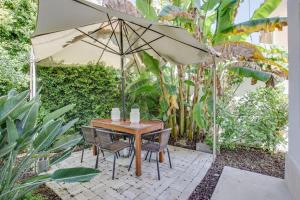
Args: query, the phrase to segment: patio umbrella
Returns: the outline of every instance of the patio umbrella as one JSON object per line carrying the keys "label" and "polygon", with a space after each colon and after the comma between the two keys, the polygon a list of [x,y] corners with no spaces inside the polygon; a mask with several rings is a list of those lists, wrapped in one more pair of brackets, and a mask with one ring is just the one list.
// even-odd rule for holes
{"label": "patio umbrella", "polygon": [[211,52],[208,47],[200,43],[185,30],[179,27],[167,25],[139,18],[107,8],[92,3],[84,0],[39,0],[38,15],[36,29],[31,39],[35,60],[40,65],[47,65],[55,63],[68,65],[73,64],[83,64],[104,62],[106,65],[118,68],[122,71],[122,107],[123,119],[125,119],[125,100],[124,89],[125,85],[124,68],[125,64],[129,62],[130,57],[138,67],[139,60],[138,53],[144,51],[160,60],[167,60],[176,64],[194,64],[204,62],[206,58],[210,57]]}

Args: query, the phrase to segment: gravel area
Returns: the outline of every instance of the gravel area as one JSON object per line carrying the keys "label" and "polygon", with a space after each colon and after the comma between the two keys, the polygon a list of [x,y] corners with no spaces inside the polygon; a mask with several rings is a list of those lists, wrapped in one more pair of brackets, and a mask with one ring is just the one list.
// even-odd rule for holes
{"label": "gravel area", "polygon": [[284,178],[285,157],[284,153],[280,153],[272,154],[259,150],[255,149],[238,149],[234,150],[221,150],[221,153],[217,157],[216,161],[208,171],[206,175],[201,182],[196,188],[188,200],[209,200],[213,193],[218,181],[224,167],[224,166],[228,166],[241,169],[263,174],[280,178]]}

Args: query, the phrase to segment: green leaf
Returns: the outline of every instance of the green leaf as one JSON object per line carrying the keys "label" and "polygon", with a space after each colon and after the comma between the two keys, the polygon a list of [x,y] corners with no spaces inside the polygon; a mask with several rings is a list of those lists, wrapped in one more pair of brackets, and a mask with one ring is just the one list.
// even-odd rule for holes
{"label": "green leaf", "polygon": [[61,169],[57,170],[50,176],[52,180],[59,182],[66,182],[70,183],[75,182],[85,182],[91,180],[94,176],[98,175],[100,171],[95,169],[89,168],[82,168],[79,167],[75,168],[69,168]]}
{"label": "green leaf", "polygon": [[13,120],[9,117],[8,117],[6,121],[8,136],[8,140],[9,144],[15,143],[19,136],[19,134],[17,130],[16,126]]}
{"label": "green leaf", "polygon": [[26,133],[30,131],[36,126],[37,122],[39,107],[39,103],[37,102],[35,102],[31,107],[26,116],[24,120],[23,131],[25,133]]}
{"label": "green leaf", "polygon": [[234,25],[223,31],[223,34],[233,35],[244,34],[250,34],[250,33],[262,31],[271,32],[275,31],[276,29],[281,30],[282,30],[284,26],[287,26],[288,22],[286,17],[275,17],[273,18],[269,18],[257,19],[248,21]]}
{"label": "green leaf", "polygon": [[6,119],[12,112],[20,106],[25,103],[25,101],[28,96],[29,92],[27,91],[25,91],[15,96],[11,96],[4,104],[4,105],[0,107],[0,123]]}
{"label": "green leaf", "polygon": [[75,104],[70,104],[57,110],[51,113],[47,114],[44,118],[44,124],[50,121],[50,120],[54,120],[65,114],[67,112],[71,110],[75,107]]}
{"label": "green leaf", "polygon": [[16,145],[16,143],[11,143],[13,144],[3,145],[5,146],[1,148],[0,151],[0,158],[6,155],[12,151]]}
{"label": "green leaf", "polygon": [[259,8],[255,10],[252,17],[251,18],[251,19],[255,19],[266,18],[267,17],[278,7],[281,2],[281,0],[265,0],[264,3],[261,4]]}
{"label": "green leaf", "polygon": [[58,121],[60,120],[56,121],[51,121],[49,122],[45,125],[44,126],[42,130],[37,136],[33,142],[33,147],[36,149],[43,149],[48,147],[54,140],[59,134],[61,129],[62,121]]}
{"label": "green leaf", "polygon": [[61,128],[60,135],[64,134],[65,133],[73,126],[74,126],[74,125],[78,120],[78,118],[75,119],[70,121]]}
{"label": "green leaf", "polygon": [[254,69],[246,67],[230,67],[229,70],[238,74],[241,76],[246,77],[252,78],[256,80],[261,80],[259,81],[267,82],[272,76],[272,74],[268,72],[261,71]]}
{"label": "green leaf", "polygon": [[190,86],[195,86],[195,83],[191,80],[185,80],[184,83]]}
{"label": "green leaf", "polygon": [[185,11],[184,11],[180,8],[176,6],[172,5],[168,5],[164,6],[161,10],[159,14],[160,19],[162,20],[166,20],[170,21],[175,19],[177,17],[183,17],[190,18],[188,13]]}
{"label": "green leaf", "polygon": [[82,140],[82,136],[78,134],[73,134],[75,135],[68,135],[60,137],[57,141],[55,141],[52,148],[51,147],[51,151],[54,151],[63,149],[67,149],[76,145]]}
{"label": "green leaf", "polygon": [[64,160],[70,156],[73,150],[74,149],[70,149],[68,150],[67,150],[61,154],[60,154],[57,156],[51,159],[50,160],[50,165],[54,165]]}
{"label": "green leaf", "polygon": [[240,0],[223,0],[217,9],[217,20],[215,33],[213,41],[214,45],[218,44],[226,40],[226,37],[221,33],[226,29],[227,29],[233,25],[237,10],[239,6],[240,2]]}
{"label": "green leaf", "polygon": [[142,54],[142,60],[146,67],[153,73],[158,76],[160,72],[159,63],[159,61],[150,55],[146,52],[143,51]]}
{"label": "green leaf", "polygon": [[201,5],[201,10],[204,10],[206,12],[213,9],[214,8],[220,3],[220,0],[206,0],[202,6]]}
{"label": "green leaf", "polygon": [[136,6],[141,13],[142,13],[145,18],[150,20],[157,21],[158,19],[158,17],[154,8],[155,7],[152,7],[151,3],[153,3],[149,0],[136,0]]}
{"label": "green leaf", "polygon": [[205,128],[206,120],[205,122],[205,117],[203,115],[202,107],[200,103],[198,103],[194,106],[193,113],[193,118],[199,128]]}

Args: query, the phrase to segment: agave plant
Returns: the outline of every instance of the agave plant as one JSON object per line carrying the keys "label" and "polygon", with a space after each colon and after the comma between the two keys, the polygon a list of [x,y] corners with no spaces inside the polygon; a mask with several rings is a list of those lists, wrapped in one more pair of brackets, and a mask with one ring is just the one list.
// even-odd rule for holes
{"label": "agave plant", "polygon": [[56,164],[68,157],[71,153],[74,146],[80,142],[82,138],[79,134],[64,135],[77,121],[77,119],[65,122],[63,117],[65,113],[72,109],[75,105],[69,105],[48,114],[41,120],[38,115],[40,104],[38,96],[28,102],[28,91],[18,93],[13,89],[5,96],[0,96],[0,199],[18,199],[38,185],[50,181],[62,181],[67,182],[88,181],[100,172],[98,170],[87,168],[77,168],[59,169],[50,174],[46,173],[40,174],[33,173],[35,175],[25,179],[28,173],[32,174],[34,167],[37,161],[42,158],[48,158],[50,166]]}

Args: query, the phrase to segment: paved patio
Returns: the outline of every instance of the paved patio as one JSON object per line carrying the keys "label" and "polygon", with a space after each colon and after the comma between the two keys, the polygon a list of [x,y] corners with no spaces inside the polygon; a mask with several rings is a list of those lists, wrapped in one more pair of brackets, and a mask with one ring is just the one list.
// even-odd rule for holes
{"label": "paved patio", "polygon": [[[194,151],[172,146],[169,146],[173,166],[173,170],[169,168],[167,156],[165,158],[165,163],[160,163],[161,181],[157,180],[156,162],[153,159],[150,163],[147,161],[142,161],[142,177],[135,177],[135,168],[133,167],[130,172],[126,171],[129,164],[129,158],[121,158],[117,159],[115,180],[111,180],[112,172],[112,162],[113,156],[105,151],[106,161],[101,155],[99,158],[99,169],[101,173],[89,182],[85,183],[49,183],[48,185],[64,200],[72,199],[85,200],[91,199],[118,200],[126,199],[143,200],[152,200],[156,199],[160,200],[186,200],[201,181],[204,176],[211,165],[212,161],[212,155],[210,154]],[[81,165],[80,160],[81,152],[75,152],[70,157],[52,168],[61,168],[81,166],[88,167],[94,167],[95,162],[95,158],[90,151],[86,150],[84,156],[84,161]],[[144,158],[145,151],[142,155]]]}

